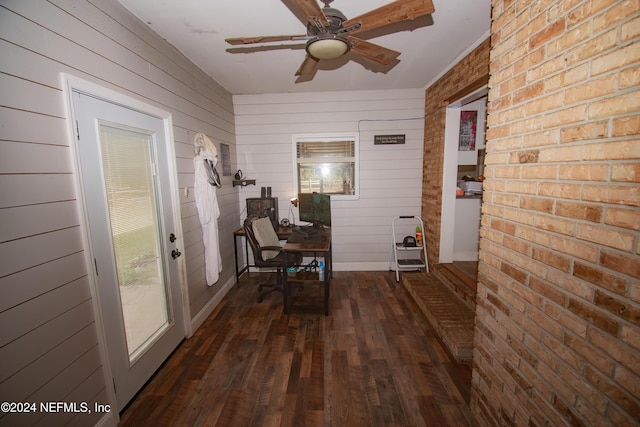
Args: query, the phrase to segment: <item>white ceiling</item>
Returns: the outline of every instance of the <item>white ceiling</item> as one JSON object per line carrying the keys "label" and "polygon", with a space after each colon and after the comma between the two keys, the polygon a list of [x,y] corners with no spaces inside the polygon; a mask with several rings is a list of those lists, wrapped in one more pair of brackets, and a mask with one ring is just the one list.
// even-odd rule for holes
{"label": "white ceiling", "polygon": [[[276,48],[261,50],[257,44],[249,47],[251,53],[230,53],[226,49],[238,47],[227,44],[223,39],[233,37],[306,34],[306,27],[286,4],[287,0],[117,0],[220,84],[233,94],[245,94],[384,89],[424,88],[471,48],[489,35],[491,0],[433,0],[435,12],[429,16],[367,33],[360,33],[358,37],[400,52],[399,62],[386,70],[377,65],[348,54],[336,60],[320,62],[319,68],[312,81],[296,83],[295,73],[305,57],[304,42],[281,42],[267,45]],[[331,6],[339,10],[349,19],[390,2],[392,0],[335,0]]]}

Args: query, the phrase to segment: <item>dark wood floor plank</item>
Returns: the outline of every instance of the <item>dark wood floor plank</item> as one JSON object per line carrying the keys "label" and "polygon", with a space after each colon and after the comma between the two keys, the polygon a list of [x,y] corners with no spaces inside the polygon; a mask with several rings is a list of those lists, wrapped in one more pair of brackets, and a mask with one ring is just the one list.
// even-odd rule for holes
{"label": "dark wood floor plank", "polygon": [[217,424],[221,425],[234,426],[234,425],[241,426],[248,425],[250,421],[255,401],[253,393],[243,390],[233,389],[229,394],[226,400],[219,418]]}
{"label": "dark wood floor plank", "polygon": [[[394,372],[388,360],[374,360],[370,363],[373,372],[379,397],[383,404],[381,405],[385,423],[387,425],[408,425],[406,420],[394,378]],[[399,381],[402,379],[396,377]]]}
{"label": "dark wood floor plank", "polygon": [[440,410],[441,405],[435,400],[433,396],[418,396],[417,398],[419,402],[420,410],[421,415],[424,421],[427,426],[438,425],[445,418],[444,414]]}
{"label": "dark wood floor plank", "polygon": [[349,365],[346,352],[342,350],[333,350],[331,356],[330,370],[327,374],[327,391],[329,399],[329,407],[331,414],[331,426],[344,426],[349,418],[350,410],[352,404],[351,383],[349,373]]}
{"label": "dark wood floor plank", "polygon": [[255,285],[263,281],[258,274],[244,275],[239,285],[233,288],[191,338],[184,341],[160,370],[122,414],[121,426],[169,425],[192,426],[321,426],[344,427],[375,426],[475,426],[468,407],[471,379],[471,367],[457,364],[402,287],[396,284],[394,272],[335,272],[332,284],[329,315],[300,313],[282,313],[282,295],[274,293],[257,304]]}
{"label": "dark wood floor plank", "polygon": [[362,380],[362,368],[360,364],[356,365],[349,365],[349,376],[350,398],[348,411],[348,416],[342,426],[346,426],[350,427],[370,425],[370,422],[368,412],[368,402],[364,387]]}
{"label": "dark wood floor plank", "polygon": [[309,410],[322,410],[324,406],[325,360],[325,347],[324,342],[315,340],[310,344],[312,350],[310,375],[308,381],[308,389],[305,394],[305,402]]}

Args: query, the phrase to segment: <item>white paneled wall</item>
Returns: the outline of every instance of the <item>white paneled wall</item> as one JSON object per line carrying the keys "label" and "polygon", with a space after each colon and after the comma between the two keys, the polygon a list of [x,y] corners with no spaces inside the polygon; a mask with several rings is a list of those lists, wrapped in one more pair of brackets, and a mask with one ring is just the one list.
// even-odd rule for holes
{"label": "white paneled wall", "polygon": [[[397,90],[261,95],[241,95],[233,97],[236,120],[236,138],[238,154],[238,165],[243,171],[246,178],[256,178],[256,186],[248,186],[240,190],[240,206],[244,209],[246,197],[260,197],[260,187],[271,186],[273,196],[278,198],[280,219],[289,215],[289,200],[296,192],[294,181],[294,154],[292,136],[296,134],[316,134],[341,132],[358,134],[360,142],[360,199],[353,201],[332,201],[332,222],[334,265],[335,270],[387,270],[392,259],[391,244],[391,219],[399,215],[419,215],[421,200],[424,117],[424,89],[410,90]],[[374,135],[386,135],[391,134],[406,134],[406,143],[397,145],[374,145]]]}
{"label": "white paneled wall", "polygon": [[[0,113],[0,313],[0,401],[44,401],[108,403],[108,388],[101,359],[90,284],[85,263],[85,252],[70,144],[61,73],[66,73],[119,92],[170,112],[172,116],[179,186],[186,272],[192,322],[197,325],[220,296],[224,285],[235,280],[232,231],[239,215],[238,191],[231,186],[231,177],[223,177],[223,188],[219,190],[221,242],[224,268],[217,286],[206,287],[202,238],[193,195],[193,139],[196,132],[204,132],[217,143],[229,143],[234,171],[236,152],[232,96],[114,0],[2,0],[0,4],[0,91],[2,98]],[[0,413],[0,425],[22,425],[40,421],[47,425],[72,423],[92,426],[102,415],[65,413],[50,419],[41,419],[43,414],[21,415]]]}

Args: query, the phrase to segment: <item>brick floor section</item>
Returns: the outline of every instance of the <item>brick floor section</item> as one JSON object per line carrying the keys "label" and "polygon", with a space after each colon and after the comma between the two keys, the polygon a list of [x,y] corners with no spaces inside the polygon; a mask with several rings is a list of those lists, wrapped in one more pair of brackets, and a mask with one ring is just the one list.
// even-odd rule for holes
{"label": "brick floor section", "polygon": [[457,361],[463,363],[471,363],[473,354],[474,321],[475,313],[470,307],[449,288],[439,280],[434,274],[418,272],[419,273],[404,273],[402,277],[402,283],[438,334]]}
{"label": "brick floor section", "polygon": [[475,310],[476,294],[476,283],[471,281],[473,279],[466,277],[462,277],[458,273],[457,275],[455,269],[450,269],[451,264],[437,264],[430,271],[449,288],[453,291],[468,305],[470,309]]}

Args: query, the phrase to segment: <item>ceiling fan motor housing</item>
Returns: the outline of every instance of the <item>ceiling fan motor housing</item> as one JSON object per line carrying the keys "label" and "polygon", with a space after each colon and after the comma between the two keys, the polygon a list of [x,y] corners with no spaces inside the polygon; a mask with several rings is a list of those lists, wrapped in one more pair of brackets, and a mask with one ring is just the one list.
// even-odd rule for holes
{"label": "ceiling fan motor housing", "polygon": [[339,10],[325,6],[322,10],[330,26],[323,26],[320,22],[316,21],[315,25],[311,23],[307,24],[308,35],[313,36],[307,43],[306,48],[307,52],[316,59],[331,59],[340,56],[349,51],[351,45],[346,37],[346,33],[343,35],[342,23],[347,19]]}
{"label": "ceiling fan motor housing", "polygon": [[328,7],[324,7],[322,10],[326,18],[329,23],[329,27],[325,27],[321,24],[314,25],[311,23],[307,23],[308,34],[312,36],[320,35],[326,33],[335,34],[342,28],[342,24],[347,18],[337,9]]}

